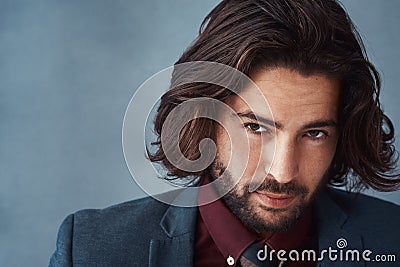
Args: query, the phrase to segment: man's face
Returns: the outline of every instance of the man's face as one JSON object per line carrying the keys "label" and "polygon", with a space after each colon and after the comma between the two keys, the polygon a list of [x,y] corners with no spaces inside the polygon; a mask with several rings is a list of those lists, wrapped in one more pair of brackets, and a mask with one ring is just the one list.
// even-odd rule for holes
{"label": "man's face", "polygon": [[[262,111],[266,108],[258,106],[261,101],[256,101],[259,96],[254,91],[245,89],[241,95],[248,100],[251,110],[242,99],[233,95],[226,103],[241,117],[242,125],[231,125],[230,130],[240,126],[246,130],[248,138],[248,146],[233,143],[235,153],[232,153],[229,136],[234,138],[241,131],[232,131],[228,133],[219,127],[216,141],[218,154],[212,168],[213,177],[218,177],[223,171],[230,181],[240,179],[233,189],[222,198],[226,204],[239,219],[249,228],[262,235],[267,235],[271,232],[285,230],[298,218],[313,198],[319,186],[326,183],[325,174],[332,161],[335,152],[338,136],[337,122],[338,118],[339,94],[339,82],[322,75],[310,75],[306,77],[295,71],[285,68],[274,68],[257,72],[251,77],[269,103],[273,116]],[[254,192],[248,192],[251,182],[258,179],[264,180],[260,187]],[[275,139],[275,151],[272,161],[271,150],[271,142]],[[233,123],[223,115],[222,122],[227,123]],[[249,153],[237,153],[244,149],[250,149]],[[248,163],[242,175],[242,163]],[[258,122],[254,117],[254,112],[257,116]],[[272,125],[265,121],[273,121]]]}

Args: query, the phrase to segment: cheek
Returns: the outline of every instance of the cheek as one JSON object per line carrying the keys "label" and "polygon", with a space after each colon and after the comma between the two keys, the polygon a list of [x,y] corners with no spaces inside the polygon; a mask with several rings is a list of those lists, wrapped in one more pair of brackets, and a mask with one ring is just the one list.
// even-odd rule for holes
{"label": "cheek", "polygon": [[216,138],[217,155],[218,161],[222,163],[225,167],[228,165],[231,155],[231,143],[229,137],[229,136],[225,130],[220,126],[218,126],[217,129],[217,140]]}
{"label": "cheek", "polygon": [[239,177],[243,178],[240,180],[247,180],[254,172],[258,162],[257,152],[252,150],[251,144],[250,147],[243,143],[241,144],[233,144],[235,147],[234,152],[230,154],[231,158],[230,159],[228,170],[235,176],[235,178]]}
{"label": "cheek", "polygon": [[254,175],[256,173],[257,169],[258,168],[262,168],[263,164],[259,161],[263,160],[262,157],[260,141],[259,143],[257,140],[252,140],[250,137],[249,142],[249,154],[248,161],[246,169],[246,177],[250,177]]}
{"label": "cheek", "polygon": [[274,146],[266,146],[268,140],[264,140],[264,147],[260,137],[255,137],[251,136],[246,140],[248,140],[248,144],[244,141],[234,147],[236,152],[232,154],[231,164],[230,169],[233,174],[238,177],[242,174],[241,179],[242,183],[249,183],[253,177],[264,178],[268,175],[266,171],[272,162],[273,154],[265,152],[270,149],[272,152]]}
{"label": "cheek", "polygon": [[259,146],[257,146],[255,141],[250,139],[242,135],[246,132],[241,132],[242,129],[237,129],[236,131],[232,131],[228,134],[224,129],[220,128],[217,133],[217,138],[216,143],[217,147],[218,159],[235,177],[238,177],[244,170],[246,175],[246,173],[256,166],[259,158]]}
{"label": "cheek", "polygon": [[311,191],[315,189],[318,185],[321,180],[323,179],[324,175],[330,166],[335,152],[335,146],[326,146],[328,147],[309,149],[302,152],[301,159],[300,168],[301,176],[303,180],[302,183],[308,186]]}

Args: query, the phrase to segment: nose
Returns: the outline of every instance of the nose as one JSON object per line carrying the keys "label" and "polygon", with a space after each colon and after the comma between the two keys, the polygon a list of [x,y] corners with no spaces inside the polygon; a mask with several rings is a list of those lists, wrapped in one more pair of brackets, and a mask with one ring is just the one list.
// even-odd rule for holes
{"label": "nose", "polygon": [[296,140],[292,140],[288,137],[277,137],[276,141],[275,152],[271,167],[269,173],[269,175],[279,183],[287,183],[291,181],[297,177],[299,173],[298,159],[298,155],[296,149]]}

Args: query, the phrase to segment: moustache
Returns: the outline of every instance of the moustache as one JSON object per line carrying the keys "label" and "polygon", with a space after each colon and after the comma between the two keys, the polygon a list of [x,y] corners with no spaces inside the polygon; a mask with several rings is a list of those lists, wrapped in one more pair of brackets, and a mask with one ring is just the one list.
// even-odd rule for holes
{"label": "moustache", "polygon": [[[258,191],[267,191],[271,193],[281,194],[285,194],[291,196],[303,195],[304,196],[308,194],[309,193],[309,189],[305,186],[300,184],[295,181],[292,181],[288,183],[280,183],[273,179],[265,179],[263,183],[255,190]],[[251,184],[247,184],[247,189],[249,188]],[[248,190],[245,191],[248,192]]]}

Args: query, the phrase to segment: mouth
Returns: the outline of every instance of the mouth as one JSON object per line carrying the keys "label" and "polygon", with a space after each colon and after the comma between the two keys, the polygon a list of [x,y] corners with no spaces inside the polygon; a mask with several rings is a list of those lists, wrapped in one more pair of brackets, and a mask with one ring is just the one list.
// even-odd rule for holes
{"label": "mouth", "polygon": [[261,202],[266,206],[273,209],[284,209],[288,207],[293,201],[296,197],[291,195],[274,193],[262,191],[256,191],[254,192]]}

